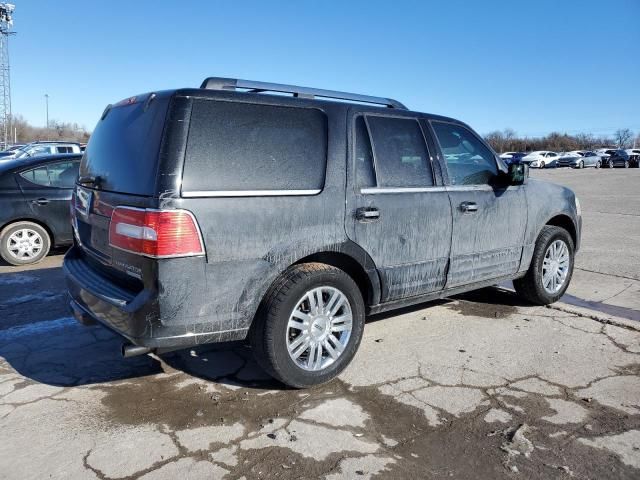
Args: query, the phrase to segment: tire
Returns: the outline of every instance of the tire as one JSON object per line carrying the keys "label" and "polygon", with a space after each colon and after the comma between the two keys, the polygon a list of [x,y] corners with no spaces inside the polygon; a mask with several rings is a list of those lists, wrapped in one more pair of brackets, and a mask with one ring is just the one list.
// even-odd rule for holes
{"label": "tire", "polygon": [[36,223],[24,221],[20,221],[6,226],[0,233],[0,255],[7,263],[16,266],[39,263],[48,254],[51,244],[51,240],[47,231],[42,227]]}
{"label": "tire", "polygon": [[578,168],[581,169],[585,168],[584,167],[584,161],[580,161],[579,164]]}
{"label": "tire", "polygon": [[543,169],[545,168],[545,163],[546,162],[542,161],[540,163],[540,168]]}
{"label": "tire", "polygon": [[[267,293],[255,318],[249,335],[256,361],[273,377],[292,388],[305,388],[324,383],[333,379],[351,362],[359,346],[363,333],[365,318],[365,307],[361,292],[354,280],[341,269],[321,263],[307,263],[292,266],[276,280]],[[335,311],[334,316],[312,315],[311,297],[318,304],[318,291],[326,307],[336,292],[341,293],[346,301]],[[347,327],[347,322],[334,325],[335,319],[348,317],[349,309],[351,314],[351,330],[334,331],[333,328]],[[335,340],[336,334],[340,334],[342,352]],[[317,345],[322,345],[320,357],[316,349]],[[294,318],[294,314],[306,316],[306,321],[302,317]],[[301,327],[291,327],[290,320]],[[334,351],[331,356],[327,345]]]}
{"label": "tire", "polygon": [[629,168],[629,161],[625,161],[624,164],[624,168]]}
{"label": "tire", "polygon": [[[521,297],[530,302],[537,305],[547,305],[555,302],[563,296],[571,280],[574,266],[574,258],[575,250],[574,243],[569,233],[562,227],[546,225],[543,228],[536,242],[533,255],[530,266],[525,276],[513,282],[516,291]],[[562,282],[556,291],[550,291],[544,286],[543,269],[546,254],[553,244],[558,245],[556,242],[561,242],[566,246],[568,259],[568,263]]]}
{"label": "tire", "polygon": [[601,161],[597,161],[595,165],[596,170],[597,169],[601,168]]}
{"label": "tire", "polygon": [[611,160],[609,160],[608,163],[608,168],[612,168],[610,169],[614,168],[614,162]]}

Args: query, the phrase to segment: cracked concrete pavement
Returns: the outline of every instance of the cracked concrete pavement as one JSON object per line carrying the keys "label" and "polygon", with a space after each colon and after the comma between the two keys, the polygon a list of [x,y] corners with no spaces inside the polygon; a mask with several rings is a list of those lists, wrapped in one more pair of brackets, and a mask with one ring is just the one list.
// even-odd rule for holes
{"label": "cracked concrete pavement", "polygon": [[[118,354],[119,339],[103,328],[79,326],[66,312],[59,256],[52,256],[39,266],[20,269],[0,267],[0,452],[0,477],[10,479],[71,478],[77,479],[270,478],[594,478],[634,479],[640,477],[640,323],[631,319],[639,310],[639,268],[622,261],[625,250],[603,253],[595,236],[627,231],[630,215],[609,214],[606,226],[599,223],[604,211],[615,211],[619,204],[600,193],[589,194],[598,174],[605,182],[640,180],[623,172],[559,171],[533,173],[575,184],[585,212],[585,251],[581,252],[570,293],[577,300],[548,307],[528,307],[506,288],[494,288],[369,319],[358,356],[338,380],[306,391],[287,390],[266,376],[253,361],[249,347],[241,343],[200,347],[165,355],[122,359]],[[633,224],[630,231],[638,245],[640,225]],[[624,196],[639,191],[618,187]]]}

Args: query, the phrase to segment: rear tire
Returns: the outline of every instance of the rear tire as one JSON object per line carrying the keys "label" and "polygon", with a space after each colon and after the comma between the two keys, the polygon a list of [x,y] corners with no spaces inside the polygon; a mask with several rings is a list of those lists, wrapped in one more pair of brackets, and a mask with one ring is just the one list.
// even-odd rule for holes
{"label": "rear tire", "polygon": [[598,169],[601,167],[601,161],[597,161],[595,165],[595,168]]}
{"label": "rear tire", "polygon": [[[545,305],[553,303],[560,299],[565,292],[571,280],[574,266],[574,243],[569,233],[563,228],[557,226],[545,225],[542,230],[536,242],[530,266],[525,276],[513,281],[516,292],[527,301],[537,305]],[[568,258],[568,263],[564,272],[560,272],[560,267],[557,274],[562,277],[562,282],[558,285],[546,285],[548,277],[558,278],[553,270],[556,265],[561,265],[562,261],[554,263],[554,246],[558,247],[559,258],[561,257],[562,245],[566,248],[566,254]],[[542,275],[545,269],[548,273],[551,268],[551,275]]]}
{"label": "rear tire", "polygon": [[36,223],[25,221],[19,221],[5,227],[0,233],[0,256],[8,263],[12,265],[17,266],[37,263],[47,256],[50,248],[51,242],[49,234],[45,229]]}
{"label": "rear tire", "polygon": [[624,164],[624,168],[629,168],[629,161],[625,161]]}
{"label": "rear tire", "polygon": [[584,161],[580,161],[579,164],[578,168],[581,169],[585,168],[584,167]]}
{"label": "rear tire", "polygon": [[[294,388],[305,388],[324,383],[333,379],[350,363],[358,348],[362,337],[365,319],[365,306],[360,289],[350,276],[338,268],[320,263],[305,263],[290,267],[269,289],[254,320],[250,333],[250,340],[257,362],[271,375],[285,384]],[[335,295],[337,300],[332,304]]]}

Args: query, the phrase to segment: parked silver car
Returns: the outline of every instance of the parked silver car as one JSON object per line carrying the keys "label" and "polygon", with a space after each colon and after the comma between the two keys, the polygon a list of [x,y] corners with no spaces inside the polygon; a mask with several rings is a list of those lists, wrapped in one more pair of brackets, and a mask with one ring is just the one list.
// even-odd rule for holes
{"label": "parked silver car", "polygon": [[600,155],[592,151],[576,150],[578,151],[564,152],[557,161],[557,167],[569,167],[581,169],[583,168],[590,167],[600,168],[602,165],[602,160]]}

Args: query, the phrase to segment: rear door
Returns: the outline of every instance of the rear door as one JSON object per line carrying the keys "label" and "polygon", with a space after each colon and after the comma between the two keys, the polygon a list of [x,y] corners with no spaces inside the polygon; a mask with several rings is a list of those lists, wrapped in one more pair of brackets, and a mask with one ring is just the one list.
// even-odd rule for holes
{"label": "rear door", "polygon": [[515,273],[519,267],[527,218],[526,200],[523,186],[495,187],[494,181],[498,171],[496,156],[474,132],[462,125],[443,121],[431,121],[431,125],[443,159],[448,178],[448,190],[453,212],[453,230],[451,250],[451,261],[447,281],[447,288],[486,280]]}
{"label": "rear door", "polygon": [[433,169],[433,146],[425,141],[424,126],[419,118],[410,114],[361,113],[352,111],[349,120],[350,138],[346,222],[347,235],[371,256],[381,277],[383,302],[437,291],[444,287],[451,239],[452,223],[450,202],[438,172]]}
{"label": "rear door", "polygon": [[53,231],[56,243],[69,243],[72,239],[72,234],[69,211],[69,206],[75,181],[77,176],[80,160],[71,158],[57,162],[45,164],[19,173],[18,180],[26,201],[36,218],[42,219]]}

